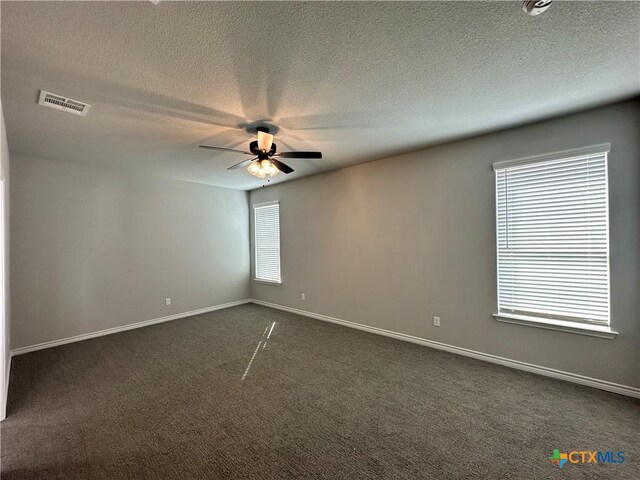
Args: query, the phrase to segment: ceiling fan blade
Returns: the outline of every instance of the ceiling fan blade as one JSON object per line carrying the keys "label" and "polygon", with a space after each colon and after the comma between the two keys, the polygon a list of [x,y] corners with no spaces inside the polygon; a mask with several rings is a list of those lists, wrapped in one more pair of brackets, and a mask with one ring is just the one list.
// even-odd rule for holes
{"label": "ceiling fan blade", "polygon": [[282,162],[274,158],[269,159],[279,170],[285,174],[293,173],[294,169]]}
{"label": "ceiling fan blade", "polygon": [[258,159],[258,157],[254,157],[256,158],[248,159],[233,165],[227,168],[227,170],[232,170],[241,168],[247,166],[253,162],[254,161]]}
{"label": "ceiling fan blade", "polygon": [[322,159],[322,152],[300,151],[298,152],[282,152],[275,155],[284,158],[290,158],[311,159]]}
{"label": "ceiling fan blade", "polygon": [[240,153],[249,155],[253,155],[252,153],[240,150],[228,148],[212,146],[204,145],[199,145],[199,148],[208,149],[218,150],[234,152],[235,153]]}
{"label": "ceiling fan blade", "polygon": [[274,136],[268,133],[258,130],[257,133],[257,137],[258,147],[261,151],[266,152],[270,152],[273,141]]}

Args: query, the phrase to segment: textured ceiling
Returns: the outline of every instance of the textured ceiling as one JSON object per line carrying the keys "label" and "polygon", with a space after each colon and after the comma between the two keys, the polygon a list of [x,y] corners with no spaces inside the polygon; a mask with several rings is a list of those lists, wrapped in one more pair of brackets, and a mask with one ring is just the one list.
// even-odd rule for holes
{"label": "textured ceiling", "polygon": [[[640,92],[640,2],[555,2],[545,14],[531,18],[521,11],[519,2],[363,2],[291,3],[161,2],[156,6],[149,2],[2,2],[2,98],[11,153],[130,168],[150,174],[234,188],[251,189],[264,184],[243,170],[225,171],[243,157],[198,149],[200,143],[244,148],[251,139],[241,125],[265,119],[281,128],[275,140],[281,148],[322,150],[324,160],[289,160],[296,171],[286,180],[369,160],[439,142],[535,120],[632,96]],[[40,88],[93,104],[89,114],[83,118],[36,105]],[[273,182],[285,180],[282,173]]]}

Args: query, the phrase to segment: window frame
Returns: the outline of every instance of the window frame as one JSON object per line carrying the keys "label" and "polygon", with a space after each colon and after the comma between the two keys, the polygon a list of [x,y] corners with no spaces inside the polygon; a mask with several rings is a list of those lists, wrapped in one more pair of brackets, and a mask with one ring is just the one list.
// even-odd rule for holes
{"label": "window frame", "polygon": [[[253,248],[254,252],[253,273],[253,281],[259,283],[276,286],[282,286],[282,268],[281,249],[280,226],[280,206],[279,201],[269,201],[267,202],[257,203],[252,205],[253,217],[253,240],[254,244]],[[257,211],[261,208],[269,207],[277,204],[278,208],[278,235],[279,233],[278,244],[279,280],[276,280],[258,277],[258,240],[257,235],[258,231],[257,226]]]}
{"label": "window frame", "polygon": [[[494,193],[496,230],[495,235],[496,257],[496,300],[497,312],[492,315],[497,321],[501,322],[534,327],[611,339],[615,338],[619,334],[612,329],[611,302],[611,266],[610,243],[610,224],[608,166],[609,154],[611,147],[610,143],[609,143],[527,157],[513,160],[501,161],[493,163],[495,195]],[[523,314],[500,311],[500,297],[499,293],[500,287],[499,275],[500,271],[499,213],[498,192],[498,177],[495,172],[506,168],[582,156],[592,154],[605,154],[605,180],[607,251],[607,268],[608,272],[607,289],[608,325],[596,324],[572,320],[565,320],[558,318],[547,318]]]}

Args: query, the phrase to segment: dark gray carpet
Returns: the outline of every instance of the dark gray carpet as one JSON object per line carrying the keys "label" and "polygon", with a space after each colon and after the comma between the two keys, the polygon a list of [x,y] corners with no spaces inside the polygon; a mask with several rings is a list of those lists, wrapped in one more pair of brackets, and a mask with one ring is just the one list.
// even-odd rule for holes
{"label": "dark gray carpet", "polygon": [[[284,478],[342,479],[493,479],[640,478],[640,401],[550,379],[254,305],[248,305],[14,357],[12,366],[8,418],[2,425],[2,479],[261,479]],[[620,465],[567,465],[561,470],[547,459],[554,449],[624,450],[626,462]]]}

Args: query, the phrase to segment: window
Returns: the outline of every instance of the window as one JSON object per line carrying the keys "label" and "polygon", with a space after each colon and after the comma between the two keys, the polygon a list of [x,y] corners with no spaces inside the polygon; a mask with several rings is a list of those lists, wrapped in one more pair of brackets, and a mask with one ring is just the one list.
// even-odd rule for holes
{"label": "window", "polygon": [[255,256],[255,280],[277,283],[281,283],[280,258],[280,239],[279,216],[279,204],[276,202],[254,205]]}
{"label": "window", "polygon": [[549,325],[579,327],[586,329],[608,331],[610,317],[609,306],[609,269],[607,155],[611,146],[607,144],[544,156],[494,164],[496,177],[498,308],[496,316],[545,323]]}

